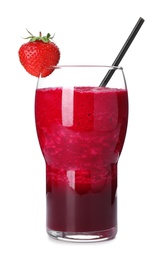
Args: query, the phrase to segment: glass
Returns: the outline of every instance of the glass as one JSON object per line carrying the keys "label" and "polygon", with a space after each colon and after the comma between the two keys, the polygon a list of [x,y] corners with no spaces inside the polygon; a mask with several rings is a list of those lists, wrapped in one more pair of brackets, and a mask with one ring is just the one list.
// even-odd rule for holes
{"label": "glass", "polygon": [[[122,67],[98,66],[58,66],[53,68],[54,72],[49,76],[45,78],[40,77],[38,80],[35,99],[35,111],[36,127],[39,141],[46,165],[46,186],[47,220],[47,230],[48,234],[58,239],[74,241],[100,241],[114,238],[117,232],[117,165],[123,146],[126,133],[128,117],[128,96],[125,78]],[[108,83],[106,87],[98,87],[109,70],[114,70],[114,74]]]}

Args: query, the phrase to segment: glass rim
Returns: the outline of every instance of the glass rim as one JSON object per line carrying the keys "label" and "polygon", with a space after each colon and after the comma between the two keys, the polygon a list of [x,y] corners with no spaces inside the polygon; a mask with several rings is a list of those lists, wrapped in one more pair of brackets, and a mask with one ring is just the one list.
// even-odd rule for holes
{"label": "glass rim", "polygon": [[52,66],[54,65],[50,66],[44,67],[44,69],[53,69],[51,68],[55,69],[70,68],[103,68],[114,69],[123,70],[123,67],[119,66],[101,65],[77,65],[71,64],[73,65],[68,64],[70,65],[60,65]]}

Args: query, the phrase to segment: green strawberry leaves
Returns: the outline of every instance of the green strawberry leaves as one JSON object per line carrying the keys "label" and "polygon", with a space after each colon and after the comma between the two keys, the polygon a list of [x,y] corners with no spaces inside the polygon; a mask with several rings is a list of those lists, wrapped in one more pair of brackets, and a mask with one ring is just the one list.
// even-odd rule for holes
{"label": "green strawberry leaves", "polygon": [[26,28],[27,32],[31,35],[23,39],[30,39],[30,42],[34,42],[39,40],[45,42],[46,43],[50,42],[50,41],[52,38],[53,40],[55,33],[52,37],[49,32],[46,36],[42,36],[42,34],[40,31],[39,36],[33,36],[32,32],[31,34]]}

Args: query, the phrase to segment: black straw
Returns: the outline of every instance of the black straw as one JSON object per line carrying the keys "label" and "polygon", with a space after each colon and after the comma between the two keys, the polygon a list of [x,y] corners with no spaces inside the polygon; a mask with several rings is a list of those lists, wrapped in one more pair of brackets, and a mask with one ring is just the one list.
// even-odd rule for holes
{"label": "black straw", "polygon": [[[129,47],[137,34],[139,30],[144,22],[144,19],[140,17],[138,21],[132,31],[122,48],[119,53],[112,65],[113,66],[118,66],[120,62],[124,56]],[[109,70],[102,81],[99,87],[105,87],[114,73],[115,72],[114,68],[113,70]]]}

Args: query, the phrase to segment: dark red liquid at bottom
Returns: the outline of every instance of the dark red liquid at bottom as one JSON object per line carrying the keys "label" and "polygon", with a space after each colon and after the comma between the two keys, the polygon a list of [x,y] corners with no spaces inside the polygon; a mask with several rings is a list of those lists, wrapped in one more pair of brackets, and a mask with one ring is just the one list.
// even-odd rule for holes
{"label": "dark red liquid at bottom", "polygon": [[111,229],[117,226],[117,200],[116,196],[117,182],[117,164],[112,164],[109,170],[102,170],[102,175],[99,168],[99,179],[94,178],[97,174],[96,169],[90,170],[64,171],[50,168],[50,166],[47,166],[47,228],[51,230],[66,232],[90,232]]}

